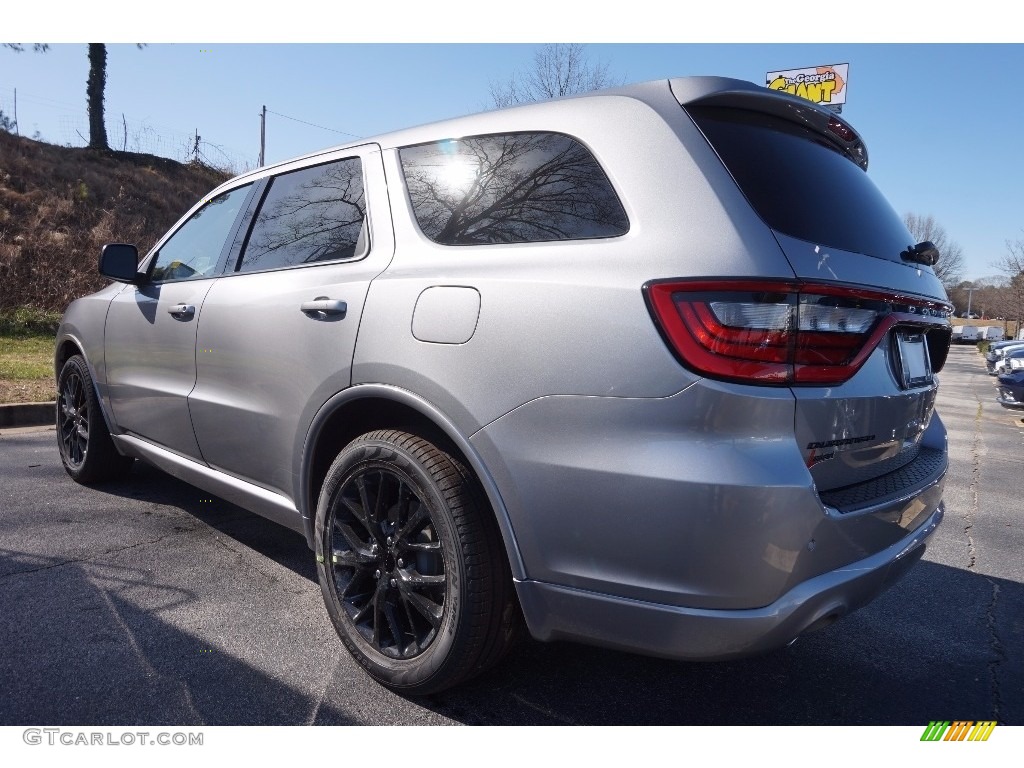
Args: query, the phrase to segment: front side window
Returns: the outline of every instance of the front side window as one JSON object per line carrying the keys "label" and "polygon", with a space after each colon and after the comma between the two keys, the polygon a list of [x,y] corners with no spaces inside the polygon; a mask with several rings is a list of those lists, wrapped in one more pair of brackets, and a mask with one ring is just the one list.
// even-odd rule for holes
{"label": "front side window", "polygon": [[240,263],[240,271],[263,270],[319,262],[359,258],[367,252],[364,224],[366,209],[360,160],[355,157],[335,162],[294,171],[274,177],[262,203]]}
{"label": "front side window", "polygon": [[623,234],[629,229],[626,214],[608,178],[589,150],[573,138],[557,133],[520,133],[455,139],[403,148],[399,153],[415,217],[425,236],[442,245],[461,245],[549,241],[611,237]]}
{"label": "front side window", "polygon": [[185,222],[161,247],[156,255],[150,277],[155,282],[209,277],[214,275],[226,240],[248,195],[251,184],[224,193],[212,199]]}

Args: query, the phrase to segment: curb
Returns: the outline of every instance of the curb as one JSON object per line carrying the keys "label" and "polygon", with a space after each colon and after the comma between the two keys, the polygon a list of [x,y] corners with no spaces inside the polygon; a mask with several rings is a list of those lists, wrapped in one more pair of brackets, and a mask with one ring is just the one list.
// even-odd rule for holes
{"label": "curb", "polygon": [[56,419],[55,414],[56,402],[45,402],[43,403],[8,404],[0,405],[0,428],[9,428],[53,425]]}

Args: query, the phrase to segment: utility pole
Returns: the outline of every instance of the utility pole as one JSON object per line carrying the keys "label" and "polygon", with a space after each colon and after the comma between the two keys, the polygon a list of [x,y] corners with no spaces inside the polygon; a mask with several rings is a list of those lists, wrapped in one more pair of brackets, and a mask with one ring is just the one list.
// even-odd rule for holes
{"label": "utility pole", "polygon": [[265,163],[265,128],[266,106],[263,104],[261,115],[261,134],[260,145],[259,166],[262,167]]}
{"label": "utility pole", "polygon": [[15,132],[16,136],[20,136],[20,130],[18,126],[17,109],[17,92],[15,87],[14,89],[14,116]]}
{"label": "utility pole", "polygon": [[972,294],[974,289],[969,287],[968,291],[969,297],[967,311],[966,316],[970,319],[971,309],[971,304]]}

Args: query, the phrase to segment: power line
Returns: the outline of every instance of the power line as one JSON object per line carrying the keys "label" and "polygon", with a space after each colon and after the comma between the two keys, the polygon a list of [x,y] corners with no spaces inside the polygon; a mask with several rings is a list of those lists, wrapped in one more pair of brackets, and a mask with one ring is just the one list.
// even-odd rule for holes
{"label": "power line", "polygon": [[352,137],[361,139],[366,137],[347,132],[319,125],[306,121],[279,113],[267,108],[267,112],[278,116],[314,127]]}

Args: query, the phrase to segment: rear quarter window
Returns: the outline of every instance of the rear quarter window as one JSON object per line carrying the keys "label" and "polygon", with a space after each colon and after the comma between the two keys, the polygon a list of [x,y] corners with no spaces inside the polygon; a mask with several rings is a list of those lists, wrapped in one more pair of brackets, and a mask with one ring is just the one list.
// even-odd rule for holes
{"label": "rear quarter window", "polygon": [[424,234],[433,241],[445,245],[465,245],[549,241],[615,237],[628,231],[628,219],[610,181],[590,151],[576,140],[563,134],[540,132],[466,137],[401,148],[401,163],[416,221]]}

